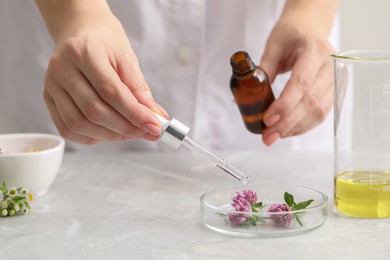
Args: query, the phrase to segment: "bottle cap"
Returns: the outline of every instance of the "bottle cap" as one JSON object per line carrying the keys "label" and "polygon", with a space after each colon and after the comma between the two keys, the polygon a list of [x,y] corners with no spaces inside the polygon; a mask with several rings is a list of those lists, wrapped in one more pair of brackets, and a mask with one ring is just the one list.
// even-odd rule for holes
{"label": "bottle cap", "polygon": [[160,140],[172,148],[176,150],[181,146],[183,140],[187,134],[189,132],[190,128],[174,118],[170,120],[168,120],[161,116],[155,113],[156,116],[159,120],[161,125]]}

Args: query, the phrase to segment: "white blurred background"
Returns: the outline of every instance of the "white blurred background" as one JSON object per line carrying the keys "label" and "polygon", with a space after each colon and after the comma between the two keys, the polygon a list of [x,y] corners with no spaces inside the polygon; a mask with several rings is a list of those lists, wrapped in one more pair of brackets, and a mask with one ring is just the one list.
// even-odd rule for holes
{"label": "white blurred background", "polygon": [[340,35],[341,43],[340,50],[343,51],[353,49],[390,49],[390,0],[340,0]]}

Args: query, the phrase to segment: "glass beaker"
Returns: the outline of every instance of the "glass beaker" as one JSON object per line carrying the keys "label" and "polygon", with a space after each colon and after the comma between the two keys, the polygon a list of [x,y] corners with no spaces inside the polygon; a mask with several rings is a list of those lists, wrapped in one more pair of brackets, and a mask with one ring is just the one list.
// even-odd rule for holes
{"label": "glass beaker", "polygon": [[376,51],[349,51],[333,55],[334,62],[335,82],[334,124],[335,148],[335,167],[334,194],[335,204],[338,210],[345,215],[366,218],[379,218],[390,217],[390,51],[374,50]]}

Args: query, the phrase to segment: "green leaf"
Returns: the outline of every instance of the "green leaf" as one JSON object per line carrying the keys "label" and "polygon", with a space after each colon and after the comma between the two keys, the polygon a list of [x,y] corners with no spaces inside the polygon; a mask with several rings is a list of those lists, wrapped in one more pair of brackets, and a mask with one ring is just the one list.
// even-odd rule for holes
{"label": "green leaf", "polygon": [[7,192],[7,190],[5,182],[4,181],[0,189],[4,194],[4,196]]}
{"label": "green leaf", "polygon": [[263,204],[261,203],[263,202],[259,202],[255,204],[253,204],[251,205],[252,211],[255,212],[259,212],[260,209],[264,208]]}
{"label": "green leaf", "polygon": [[26,201],[26,198],[25,197],[17,196],[15,198],[14,196],[12,200],[16,202],[22,201]]}
{"label": "green leaf", "polygon": [[300,202],[293,207],[293,210],[297,210],[304,209],[308,206],[313,202],[312,198],[311,200],[307,200],[307,201]]}
{"label": "green leaf", "polygon": [[259,216],[253,215],[255,216],[251,216],[255,219],[256,222],[265,223],[265,220],[268,218],[266,217]]}
{"label": "green leaf", "polygon": [[300,226],[304,226],[303,225],[300,219],[299,220],[299,216],[297,214],[293,214]]}
{"label": "green leaf", "polygon": [[253,206],[257,208],[261,208],[263,206],[262,203],[263,202],[259,202],[253,205]]}
{"label": "green leaf", "polygon": [[252,226],[256,226],[256,220],[254,218],[250,217],[247,219],[247,220],[249,224],[254,225]]}
{"label": "green leaf", "polygon": [[291,193],[285,192],[284,195],[284,199],[288,206],[293,207],[295,204],[293,195],[289,194]]}

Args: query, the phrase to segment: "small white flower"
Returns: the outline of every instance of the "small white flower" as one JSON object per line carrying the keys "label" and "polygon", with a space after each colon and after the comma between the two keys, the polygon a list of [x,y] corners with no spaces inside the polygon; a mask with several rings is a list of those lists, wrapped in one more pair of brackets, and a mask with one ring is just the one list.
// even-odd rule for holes
{"label": "small white flower", "polygon": [[10,189],[9,187],[8,194],[10,197],[15,197],[17,194],[17,190],[13,185]]}
{"label": "small white flower", "polygon": [[20,211],[20,207],[18,203],[16,203],[13,205],[13,209],[14,209],[16,213]]}
{"label": "small white flower", "polygon": [[23,214],[25,214],[29,212],[29,211],[28,207],[24,206],[22,208],[21,206],[20,212]]}
{"label": "small white flower", "polygon": [[36,196],[35,195],[34,193],[30,192],[29,191],[26,197],[29,202],[30,202],[34,201]]}
{"label": "small white flower", "polygon": [[6,216],[8,215],[8,210],[6,209],[2,209],[1,212],[1,216],[5,217]]}
{"label": "small white flower", "polygon": [[25,214],[29,212],[31,208],[29,203],[34,200],[35,200],[36,196],[34,192],[30,192],[25,188],[22,187],[17,189],[13,186],[8,189],[7,188],[4,182],[0,188],[0,195],[2,195],[0,198],[0,217],[6,217],[10,216],[10,217],[21,214]]}
{"label": "small white flower", "polygon": [[18,193],[22,196],[26,196],[28,192],[26,188],[20,188],[18,191]]}
{"label": "small white flower", "polygon": [[9,210],[8,214],[9,212],[9,216],[13,216],[17,213],[12,209],[10,210]]}
{"label": "small white flower", "polygon": [[0,209],[4,209],[2,208],[6,209],[9,205],[9,202],[7,200],[0,203]]}

